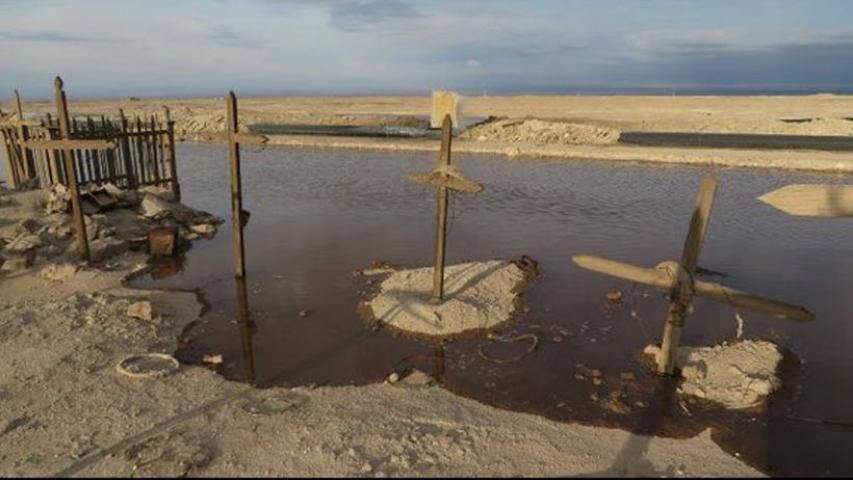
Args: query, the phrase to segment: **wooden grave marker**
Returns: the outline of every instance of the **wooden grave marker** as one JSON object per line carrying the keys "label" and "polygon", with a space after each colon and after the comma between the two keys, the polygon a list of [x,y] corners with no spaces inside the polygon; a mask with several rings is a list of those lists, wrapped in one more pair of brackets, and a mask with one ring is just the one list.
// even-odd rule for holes
{"label": "wooden grave marker", "polygon": [[439,302],[443,300],[443,293],[446,233],[447,216],[449,197],[449,190],[453,190],[470,193],[476,193],[484,190],[482,185],[467,179],[451,164],[451,152],[452,124],[451,115],[445,115],[442,124],[441,149],[438,163],[432,171],[424,173],[408,173],[408,179],[413,182],[435,186],[437,190],[437,214],[436,243],[433,282],[433,298]]}
{"label": "wooden grave marker", "polygon": [[78,246],[78,252],[82,260],[89,261],[90,255],[78,181],[74,163],[74,150],[107,150],[115,148],[115,143],[108,140],[73,139],[71,135],[69,116],[63,81],[58,75],[55,80],[55,100],[60,130],[60,139],[54,140],[26,140],[24,144],[25,149],[61,150],[63,153],[67,184],[71,198],[72,210]]}
{"label": "wooden grave marker", "polygon": [[672,375],[675,369],[675,361],[685,318],[690,313],[693,295],[699,295],[740,307],[795,321],[809,321],[814,319],[814,315],[804,307],[739,291],[714,283],[695,280],[695,275],[710,216],[717,187],[717,183],[712,175],[708,175],[702,181],[682,254],[681,262],[665,261],[652,268],[644,268],[590,255],[575,255],[572,261],[586,269],[658,288],[669,290],[670,307],[668,311],[658,364],[658,373]]}

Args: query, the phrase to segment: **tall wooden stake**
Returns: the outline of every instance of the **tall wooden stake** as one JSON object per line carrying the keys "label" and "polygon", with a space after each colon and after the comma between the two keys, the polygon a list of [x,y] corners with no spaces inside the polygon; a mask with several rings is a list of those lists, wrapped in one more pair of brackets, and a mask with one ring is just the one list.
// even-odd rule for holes
{"label": "tall wooden stake", "polygon": [[[25,144],[29,138],[29,131],[27,127],[24,123],[24,116],[21,98],[18,90],[16,88],[14,92],[16,104],[16,109],[18,120],[18,133],[20,141]],[[21,159],[23,166],[22,176],[28,181],[35,177],[35,164],[31,151],[25,148],[21,148]]]}
{"label": "tall wooden stake", "polygon": [[[433,297],[439,301],[443,300],[444,273],[446,234],[446,229],[448,206],[449,192],[447,187],[442,185],[438,187],[437,194],[437,219],[435,256],[433,282]],[[450,115],[445,115],[442,124],[441,146],[439,166],[449,167],[451,154],[452,130],[452,123]]]}
{"label": "tall wooden stake", "polygon": [[235,277],[245,277],[245,259],[243,235],[244,222],[243,218],[239,143],[236,135],[239,131],[238,126],[237,99],[234,91],[230,91],[226,103],[227,110],[226,127],[229,139],[229,151],[232,218],[234,261]]}
{"label": "tall wooden stake", "polygon": [[[78,183],[74,163],[73,150],[69,148],[63,151],[64,161],[66,171],[67,181],[70,192],[72,207],[72,212],[78,244],[78,252],[81,258],[85,261],[90,261],[90,255],[85,223],[82,210]],[[67,106],[67,101],[65,93],[63,89],[63,82],[61,78],[57,76],[55,80],[55,99],[60,127],[61,139],[66,140],[70,139],[69,116]]]}
{"label": "tall wooden stake", "polygon": [[171,181],[171,185],[172,191],[177,201],[181,201],[181,192],[177,172],[175,148],[175,143],[174,128],[175,122],[171,119],[170,110],[166,105],[164,107],[167,129],[168,153],[169,173]]}
{"label": "tall wooden stake", "polygon": [[661,348],[661,356],[658,367],[659,373],[670,375],[674,374],[675,362],[685,318],[691,305],[693,293],[693,280],[704,240],[717,187],[717,183],[713,176],[709,175],[703,179],[697,197],[697,201],[683,249],[680,268],[676,278],[676,283],[670,293],[672,301],[668,313]]}

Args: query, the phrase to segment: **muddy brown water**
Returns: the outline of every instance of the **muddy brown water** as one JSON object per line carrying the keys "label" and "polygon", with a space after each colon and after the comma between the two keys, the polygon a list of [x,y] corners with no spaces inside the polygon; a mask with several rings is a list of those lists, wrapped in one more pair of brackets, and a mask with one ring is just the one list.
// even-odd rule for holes
{"label": "muddy brown water", "polygon": [[[259,151],[243,148],[244,205],[252,214],[246,230],[247,294],[253,327],[250,332],[238,321],[237,290],[232,271],[230,218],[213,239],[199,241],[180,259],[156,263],[151,275],[134,280],[135,287],[198,290],[209,305],[200,322],[187,329],[178,357],[184,362],[201,365],[204,354],[223,354],[222,375],[243,382],[251,370],[256,385],[337,385],[381,382],[390,372],[417,368],[437,376],[444,388],[493,406],[539,414],[555,420],[623,428],[640,433],[686,438],[712,426],[713,438],[726,450],[769,474],[853,474],[852,425],[853,297],[853,224],[852,220],[792,217],[759,202],[755,197],[789,183],[844,183],[849,177],[835,175],[584,161],[518,161],[501,157],[458,155],[453,160],[467,176],[486,185],[479,195],[452,195],[447,261],[515,259],[527,254],[539,262],[540,273],[525,293],[528,311],[499,332],[507,336],[534,334],[539,339],[536,349],[516,362],[501,365],[483,358],[481,348],[489,357],[512,358],[529,348],[523,341],[500,345],[480,335],[440,344],[424,343],[368,327],[356,313],[357,304],[372,286],[352,273],[379,260],[411,268],[429,265],[433,255],[435,190],[405,181],[407,171],[427,171],[436,160],[433,154],[278,148]],[[781,370],[786,386],[761,407],[728,413],[712,405],[678,397],[674,382],[656,377],[639,359],[643,346],[660,341],[666,304],[661,293],[577,268],[570,259],[573,254],[590,253],[649,266],[679,256],[700,180],[711,169],[721,182],[700,266],[726,275],[707,278],[728,286],[805,305],[816,314],[816,322],[801,325],[742,310],[745,337],[774,340],[787,352]],[[227,218],[229,214],[227,151],[223,146],[181,145],[178,150],[184,202]],[[735,309],[700,298],[687,322],[683,345],[709,345],[734,338],[736,329]],[[647,444],[640,440],[622,448],[625,459],[642,456]],[[625,292],[621,305],[608,304],[604,295],[615,287]],[[593,384],[593,369],[600,370],[603,381]]]}

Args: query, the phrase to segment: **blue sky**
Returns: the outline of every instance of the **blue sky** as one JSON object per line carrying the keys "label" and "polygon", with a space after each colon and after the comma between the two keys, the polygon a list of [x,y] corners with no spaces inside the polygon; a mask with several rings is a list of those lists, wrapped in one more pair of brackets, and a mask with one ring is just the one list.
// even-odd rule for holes
{"label": "blue sky", "polygon": [[0,0],[0,95],[19,87],[28,99],[49,96],[54,76],[61,73],[71,94],[77,97],[183,95],[220,95],[233,87],[242,95],[424,93],[437,88],[457,89],[469,94],[536,91],[717,91],[736,90],[773,91],[853,91],[853,1],[843,0],[566,0],[514,1],[490,0],[263,0],[243,1],[219,0],[124,1],[106,0]]}

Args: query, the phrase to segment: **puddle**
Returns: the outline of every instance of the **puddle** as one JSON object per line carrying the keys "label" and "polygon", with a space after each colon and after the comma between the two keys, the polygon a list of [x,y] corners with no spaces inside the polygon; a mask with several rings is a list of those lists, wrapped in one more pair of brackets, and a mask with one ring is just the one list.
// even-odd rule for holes
{"label": "puddle", "polygon": [[[457,155],[453,160],[467,177],[485,184],[484,193],[452,196],[446,262],[533,257],[541,272],[526,290],[527,313],[496,334],[518,342],[500,343],[481,335],[438,344],[422,343],[366,326],[357,313],[357,304],[375,285],[352,273],[379,261],[406,267],[430,266],[434,248],[435,190],[405,181],[407,171],[427,171],[436,160],[432,154],[300,149],[243,149],[244,207],[252,213],[246,232],[248,322],[240,317],[237,298],[244,295],[232,272],[230,220],[212,240],[199,241],[181,258],[157,264],[152,276],[135,279],[134,286],[200,290],[211,305],[200,322],[186,331],[184,346],[175,354],[183,362],[202,365],[204,355],[222,354],[221,374],[258,385],[344,385],[380,382],[392,372],[416,368],[436,376],[444,388],[490,405],[540,414],[552,419],[623,428],[638,432],[686,438],[713,425],[715,439],[728,451],[768,473],[781,475],[851,473],[853,464],[847,445],[853,440],[853,427],[789,420],[788,416],[852,423],[853,370],[849,369],[853,328],[846,312],[853,311],[853,242],[853,221],[790,217],[756,200],[757,196],[789,183],[844,183],[846,176],[722,169],[715,171],[721,184],[700,265],[726,286],[805,305],[817,315],[815,323],[798,324],[742,310],[745,337],[773,340],[788,349],[781,369],[786,387],[763,406],[733,414],[702,402],[686,402],[675,395],[673,382],[657,378],[637,360],[643,346],[660,341],[666,304],[661,293],[580,269],[570,262],[572,254],[589,253],[648,266],[679,257],[698,186],[707,168],[594,162],[509,161],[501,157]],[[229,219],[227,153],[224,146],[180,145],[179,152],[183,197],[190,205]],[[706,345],[734,338],[737,325],[733,308],[698,298],[681,344]],[[613,304],[605,296],[616,287],[623,292],[621,303]]]}

